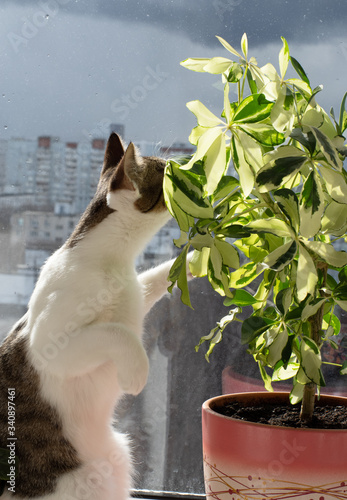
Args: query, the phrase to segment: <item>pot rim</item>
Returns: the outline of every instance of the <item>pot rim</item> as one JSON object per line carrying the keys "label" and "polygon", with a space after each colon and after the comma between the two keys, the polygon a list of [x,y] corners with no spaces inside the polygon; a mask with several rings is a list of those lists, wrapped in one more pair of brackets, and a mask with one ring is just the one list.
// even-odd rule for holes
{"label": "pot rim", "polygon": [[[211,408],[211,404],[218,402],[221,403],[227,400],[232,400],[237,398],[241,398],[245,401],[250,400],[267,400],[280,399],[280,404],[283,401],[288,400],[289,392],[242,392],[238,393],[226,394],[213,397],[205,401],[202,406],[202,411],[214,416],[216,418],[232,421],[241,425],[260,426],[260,427],[270,429],[270,428],[279,430],[315,433],[321,432],[326,433],[346,433],[347,429],[335,429],[315,428],[303,427],[305,428],[300,428],[289,426],[281,426],[243,420],[221,414]],[[343,405],[347,407],[347,397],[328,395],[321,395],[317,404],[329,402],[329,406],[336,406],[337,401],[342,402]]]}

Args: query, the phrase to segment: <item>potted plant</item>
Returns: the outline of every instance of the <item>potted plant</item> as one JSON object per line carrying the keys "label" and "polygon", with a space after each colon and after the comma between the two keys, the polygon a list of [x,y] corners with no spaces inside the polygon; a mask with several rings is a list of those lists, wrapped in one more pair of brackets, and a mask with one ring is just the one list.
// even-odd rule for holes
{"label": "potted plant", "polygon": [[[184,60],[181,64],[191,70],[221,75],[224,86],[222,114],[218,117],[198,101],[189,102],[186,107],[196,115],[198,123],[188,139],[197,149],[192,157],[170,160],[167,165],[164,186],[166,204],[181,228],[181,237],[174,243],[182,249],[170,272],[171,289],[177,283],[184,303],[191,305],[187,284],[186,265],[189,248],[195,249],[188,266],[195,277],[207,276],[214,290],[224,297],[228,312],[211,332],[201,338],[199,346],[208,341],[207,360],[230,324],[240,320],[241,311],[248,316],[242,320],[241,341],[258,364],[266,389],[272,392],[275,381],[294,380],[289,399],[293,406],[301,403],[300,424],[308,427],[313,419],[315,405],[343,406],[342,413],[346,413],[347,399],[316,399],[325,383],[321,351],[325,344],[337,350],[341,324],[336,314],[337,306],[347,311],[347,253],[341,249],[347,240],[347,175],[343,165],[347,152],[343,135],[347,127],[346,92],[337,118],[332,109],[329,116],[315,99],[322,86],[313,88],[302,66],[291,56],[285,38],[279,54],[279,74],[271,63],[259,68],[255,57],[248,57],[248,41],[245,33],[241,41],[242,54],[222,39],[218,39],[231,56]],[[206,492],[212,498],[273,498],[299,496],[305,498],[347,498],[347,430],[295,429],[240,421],[217,413],[230,398],[223,396],[204,403],[203,411],[204,455]],[[248,395],[257,407],[270,393]],[[333,363],[343,376],[347,372],[347,363]],[[274,404],[282,405],[289,395],[280,393]],[[298,77],[286,77],[290,62]],[[245,405],[246,395],[236,395],[238,404]],[[233,89],[238,98],[229,100]],[[214,456],[217,443],[221,448]]]}

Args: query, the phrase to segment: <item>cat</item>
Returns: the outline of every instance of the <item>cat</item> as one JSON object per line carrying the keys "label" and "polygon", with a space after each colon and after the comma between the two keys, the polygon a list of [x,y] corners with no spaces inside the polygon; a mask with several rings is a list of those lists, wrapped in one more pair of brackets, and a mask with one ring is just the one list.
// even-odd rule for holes
{"label": "cat", "polygon": [[[132,471],[130,447],[126,436],[115,431],[112,425],[114,408],[124,393],[138,395],[146,384],[149,367],[148,358],[141,340],[144,316],[167,290],[167,278],[172,261],[166,262],[139,275],[135,272],[135,259],[151,238],[170,218],[163,197],[164,160],[154,157],[141,157],[132,143],[125,149],[119,135],[112,133],[107,143],[104,161],[96,193],[69,239],[44,264],[24,317],[17,323],[0,348],[0,448],[6,448],[18,457],[19,465],[13,474],[14,484],[6,482],[2,499],[18,498],[44,500],[126,500],[130,495]],[[8,418],[8,404],[12,389],[15,421]]]}

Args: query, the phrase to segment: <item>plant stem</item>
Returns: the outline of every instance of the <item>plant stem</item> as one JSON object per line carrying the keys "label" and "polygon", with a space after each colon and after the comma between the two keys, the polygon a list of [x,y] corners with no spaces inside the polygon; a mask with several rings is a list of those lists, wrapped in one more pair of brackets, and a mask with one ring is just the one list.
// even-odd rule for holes
{"label": "plant stem", "polygon": [[[301,420],[308,422],[312,421],[314,409],[315,397],[317,385],[312,382],[304,385],[304,390],[301,408],[300,417]],[[321,343],[321,332],[323,319],[324,309],[324,303],[314,315],[309,318],[309,322],[311,327],[311,338],[317,345],[319,347]],[[326,283],[328,265],[323,262],[317,262],[317,270],[321,269],[323,273],[323,282],[321,288],[325,288],[324,287]],[[320,294],[322,297],[322,292]]]}
{"label": "plant stem", "polygon": [[313,414],[314,410],[315,397],[316,391],[316,384],[312,383],[304,385],[304,390],[300,414],[300,419],[303,421],[308,422],[312,421]]}

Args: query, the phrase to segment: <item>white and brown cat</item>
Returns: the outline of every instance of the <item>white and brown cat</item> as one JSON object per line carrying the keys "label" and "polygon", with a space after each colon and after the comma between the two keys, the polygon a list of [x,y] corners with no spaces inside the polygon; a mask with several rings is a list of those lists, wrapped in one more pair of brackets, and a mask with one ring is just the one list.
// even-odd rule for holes
{"label": "white and brown cat", "polygon": [[114,408],[123,393],[138,394],[146,384],[149,366],[147,356],[141,340],[145,315],[167,289],[167,277],[171,261],[137,276],[135,269],[135,259],[151,238],[169,219],[163,196],[164,160],[154,157],[140,157],[131,142],[125,152],[119,136],[112,134],[108,142],[97,192],[68,241],[50,257],[42,269],[26,314],[15,326],[0,348],[0,448],[6,448],[9,442],[7,405],[9,388],[15,389],[15,452],[19,459],[19,467],[16,471],[14,494],[6,483],[2,499],[19,498],[43,500],[127,500],[131,484],[131,460],[127,438],[114,430],[112,423]]}

